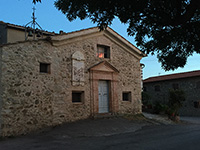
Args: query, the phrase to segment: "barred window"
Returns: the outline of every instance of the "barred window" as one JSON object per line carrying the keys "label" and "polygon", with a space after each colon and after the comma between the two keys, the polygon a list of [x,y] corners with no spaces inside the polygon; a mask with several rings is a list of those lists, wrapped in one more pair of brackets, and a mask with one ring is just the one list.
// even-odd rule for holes
{"label": "barred window", "polygon": [[108,46],[101,45],[97,45],[97,57],[102,58],[110,58],[110,47]]}

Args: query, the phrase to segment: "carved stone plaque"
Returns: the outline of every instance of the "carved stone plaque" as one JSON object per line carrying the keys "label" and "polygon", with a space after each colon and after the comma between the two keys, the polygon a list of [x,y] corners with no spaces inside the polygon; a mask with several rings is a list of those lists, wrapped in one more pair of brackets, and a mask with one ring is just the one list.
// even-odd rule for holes
{"label": "carved stone plaque", "polygon": [[84,84],[85,79],[84,78],[84,66],[85,68],[84,63],[85,59],[83,54],[79,51],[76,51],[72,56],[72,85],[79,85],[83,86]]}

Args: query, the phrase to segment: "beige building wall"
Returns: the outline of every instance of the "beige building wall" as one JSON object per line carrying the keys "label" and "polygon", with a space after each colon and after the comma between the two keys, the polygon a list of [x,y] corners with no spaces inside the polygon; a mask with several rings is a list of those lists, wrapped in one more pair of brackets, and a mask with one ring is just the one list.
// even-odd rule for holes
{"label": "beige building wall", "polygon": [[[7,43],[13,43],[21,41],[25,41],[25,30],[17,30],[13,28],[8,28],[7,31]],[[38,38],[36,33],[35,36],[36,41],[38,39],[45,38],[48,36],[46,35],[42,35],[39,37]],[[32,40],[35,38],[32,36],[28,36],[28,31],[26,34],[27,40]],[[47,35],[50,36],[50,35],[51,34]]]}
{"label": "beige building wall", "polygon": [[[50,126],[58,125],[59,124],[87,118],[93,115],[93,111],[92,101],[93,103],[92,95],[91,74],[90,68],[104,61],[116,68],[119,72],[116,84],[114,84],[117,96],[113,100],[116,104],[113,109],[118,110],[109,113],[113,114],[124,113],[130,113],[134,114],[141,113],[141,78],[140,61],[141,57],[138,57],[131,52],[127,51],[127,48],[121,44],[107,37],[103,34],[95,34],[92,37],[88,36],[80,38],[71,39],[66,42],[60,37],[61,43],[59,45],[53,44],[53,40],[49,42],[44,40],[36,41],[31,41],[15,44],[6,45],[1,47],[2,51],[2,96],[0,106],[2,105],[1,116],[2,120],[1,124],[1,136],[7,136],[25,134],[31,131]],[[79,50],[84,56],[84,85],[72,85],[72,55]],[[97,44],[102,44],[110,47],[111,54],[111,58],[97,58]],[[72,91],[84,91],[84,100],[80,103],[72,103]],[[40,73],[39,69],[40,63],[50,63],[50,73]],[[131,92],[131,101],[122,101],[122,92]]]}
{"label": "beige building wall", "polygon": [[[13,43],[21,41],[25,41],[25,27],[23,26],[14,25],[14,24],[5,23],[1,21],[0,22],[0,45],[2,44]],[[35,37],[36,41],[37,39],[46,38],[48,36],[56,35],[56,33],[44,31],[43,32],[42,34],[40,30],[39,33],[40,31],[40,35],[41,36],[37,37],[37,33],[36,33]],[[28,36],[28,30],[26,33],[26,40],[32,40],[34,39],[33,36]],[[37,32],[39,31],[35,31]]]}
{"label": "beige building wall", "polygon": [[20,41],[24,41],[25,39],[25,31],[13,29],[12,28],[8,28],[7,31],[7,43],[12,43]]}

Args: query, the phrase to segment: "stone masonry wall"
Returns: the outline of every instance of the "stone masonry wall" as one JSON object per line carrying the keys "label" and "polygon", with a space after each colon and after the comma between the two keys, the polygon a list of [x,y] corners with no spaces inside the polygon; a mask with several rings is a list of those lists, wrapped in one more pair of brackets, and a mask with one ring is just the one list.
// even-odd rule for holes
{"label": "stone masonry wall", "polygon": [[[0,113],[2,109],[2,79],[1,81],[2,77],[2,49],[0,46]],[[2,119],[1,112],[0,114],[0,136],[1,134],[1,129]]]}
{"label": "stone masonry wall", "polygon": [[[112,50],[113,56],[113,60],[112,58],[111,63],[115,66],[116,66],[120,73],[119,76],[119,99],[120,97],[119,102],[120,109],[119,109],[121,113],[141,113],[141,79],[140,68],[140,64],[139,60],[138,60],[128,53],[125,53],[124,50],[117,45],[113,45]],[[131,101],[122,101],[122,92],[126,92],[129,91],[131,92]]]}
{"label": "stone masonry wall", "polygon": [[[118,88],[119,98],[119,113],[141,113],[141,86],[140,63],[138,59],[126,52],[119,46],[103,36],[92,38],[82,40],[57,47],[53,46],[47,41],[32,41],[15,44],[6,45],[2,47],[2,100],[2,108],[1,113],[2,117],[1,134],[3,136],[7,136],[23,134],[42,128],[49,126],[52,126],[67,122],[88,118],[91,112],[90,107],[90,88],[89,73],[88,69],[92,66],[102,61],[102,59],[96,57],[97,48],[97,44],[107,45],[111,47],[111,59],[105,59],[119,70],[119,76],[120,76]],[[83,86],[72,86],[72,62],[71,55],[78,50],[84,54],[85,60],[84,79],[85,77],[85,82]],[[72,91],[84,91],[84,101],[81,103],[72,103]],[[39,73],[39,63],[50,63],[50,74],[46,73]],[[122,101],[122,91],[131,91],[132,95],[132,100],[129,102]]]}
{"label": "stone masonry wall", "polygon": [[[150,95],[151,99],[151,100],[154,104],[157,101],[159,101],[166,104],[168,103],[169,94],[169,89],[171,89],[173,88],[173,84],[178,84],[179,88],[180,89],[181,89],[185,92],[186,98],[182,108],[181,107],[180,113],[181,115],[192,116],[200,116],[200,108],[195,108],[194,106],[194,102],[199,101],[200,103],[200,94],[199,90],[200,90],[197,84],[199,82],[200,84],[200,77],[191,77],[193,78],[188,78],[173,80],[164,81],[152,83],[145,83],[144,86],[145,87],[147,91],[146,92]],[[157,85],[161,86],[160,87],[160,91],[155,91],[155,88],[153,88]]]}

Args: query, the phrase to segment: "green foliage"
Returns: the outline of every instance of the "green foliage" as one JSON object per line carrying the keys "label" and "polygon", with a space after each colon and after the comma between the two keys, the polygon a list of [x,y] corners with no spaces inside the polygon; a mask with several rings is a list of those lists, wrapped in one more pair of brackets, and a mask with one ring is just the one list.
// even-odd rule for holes
{"label": "green foliage", "polygon": [[151,99],[150,95],[146,92],[143,91],[142,94],[142,100],[143,108],[152,109],[153,105],[151,101]]}
{"label": "green foliage", "polygon": [[156,101],[154,107],[153,108],[155,113],[159,114],[160,113],[166,113],[169,107],[165,104],[163,104],[158,101]]}
{"label": "green foliage", "polygon": [[[200,27],[200,8],[199,1],[195,0],[135,0],[125,0],[121,1],[113,0],[55,0],[55,7],[59,10],[64,14],[65,14],[68,20],[72,21],[78,18],[83,19],[89,18],[92,22],[97,24],[101,30],[105,29],[109,25],[111,25],[114,18],[119,18],[120,22],[128,25],[127,31],[130,36],[134,36],[138,46],[140,46],[142,51],[147,54],[155,54],[156,52],[158,58],[162,65],[165,70],[173,70],[182,67],[186,64],[187,58],[195,52],[200,54]],[[38,1],[40,0],[33,0]]]}
{"label": "green foliage", "polygon": [[146,105],[148,104],[150,99],[150,95],[147,93],[143,91],[142,94],[142,102],[145,106]]}
{"label": "green foliage", "polygon": [[169,102],[168,106],[169,104],[169,108],[168,112],[170,116],[171,115],[173,114],[175,116],[179,115],[178,114],[179,109],[182,107],[183,103],[185,100],[185,94],[183,90],[170,90],[169,93]]}

